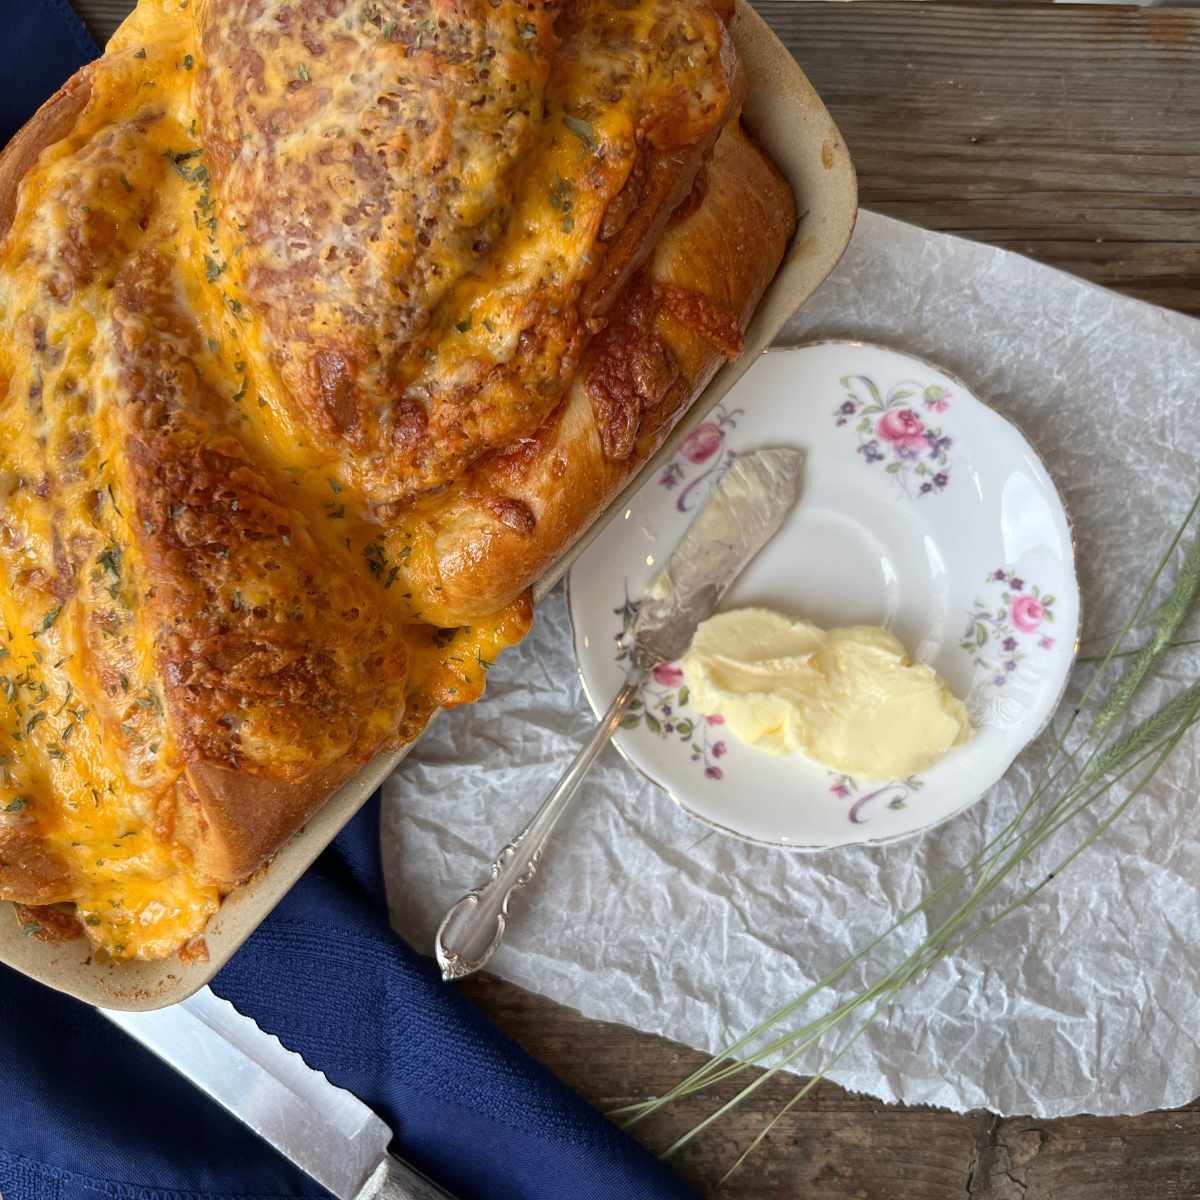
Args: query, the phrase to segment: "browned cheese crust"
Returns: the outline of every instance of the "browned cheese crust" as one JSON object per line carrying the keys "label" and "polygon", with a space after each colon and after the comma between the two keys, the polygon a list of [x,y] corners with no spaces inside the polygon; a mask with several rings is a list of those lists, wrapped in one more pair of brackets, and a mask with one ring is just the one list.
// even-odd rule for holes
{"label": "browned cheese crust", "polygon": [[537,434],[473,472],[435,516],[437,581],[444,590],[445,620],[458,623],[496,608],[536,580],[588,526],[658,445],[723,362],[737,353],[740,336],[776,270],[795,226],[794,199],[784,179],[734,122],[719,138],[689,212],[671,226],[658,242],[645,273],[620,298],[605,329],[591,347],[564,403]]}
{"label": "browned cheese crust", "polygon": [[143,0],[104,54],[52,96],[0,156],[0,755],[0,895],[45,913],[47,934],[77,929],[113,957],[163,957],[196,937],[226,891],[254,872],[368,759],[417,735],[432,711],[476,699],[494,655],[523,636],[532,618],[527,589],[568,549],[658,446],[722,363],[731,359],[795,228],[795,202],[784,180],[739,126],[744,81],[728,32],[728,0],[192,0],[190,7]]}

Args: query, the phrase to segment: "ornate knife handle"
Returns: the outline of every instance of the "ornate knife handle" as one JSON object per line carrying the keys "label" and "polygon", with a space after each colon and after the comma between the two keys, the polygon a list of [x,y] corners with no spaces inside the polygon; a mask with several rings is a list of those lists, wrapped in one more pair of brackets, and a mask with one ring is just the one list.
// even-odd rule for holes
{"label": "ornate knife handle", "polygon": [[485,966],[504,937],[509,917],[508,906],[513,893],[533,879],[542,854],[559,819],[567,809],[594,760],[610,740],[639,689],[645,673],[636,669],[630,675],[590,738],[558,782],[528,825],[502,850],[491,868],[490,878],[452,905],[439,927],[436,940],[436,956],[445,981],[461,979]]}

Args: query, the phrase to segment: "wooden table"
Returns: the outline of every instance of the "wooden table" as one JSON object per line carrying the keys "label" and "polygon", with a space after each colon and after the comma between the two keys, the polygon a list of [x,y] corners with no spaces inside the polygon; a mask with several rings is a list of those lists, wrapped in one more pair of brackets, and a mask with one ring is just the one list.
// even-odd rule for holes
{"label": "wooden table", "polygon": [[[755,0],[795,53],[842,128],[858,167],[863,205],[909,221],[1017,250],[1132,295],[1190,313],[1200,313],[1200,11],[1010,3],[806,3],[801,0]],[[1200,1101],[1178,1111],[1126,1118],[1041,1121],[888,1106],[823,1085],[776,1128],[768,1143],[720,1193],[724,1197],[760,1200],[1176,1200],[1200,1198]],[[466,983],[466,992],[523,1046],[602,1109],[657,1094],[702,1061],[702,1056],[662,1039],[591,1020],[500,981],[486,978]],[[765,1120],[793,1093],[794,1080],[768,1083],[753,1101],[682,1154],[677,1165],[701,1192],[716,1193],[715,1182]],[[648,1144],[660,1148],[710,1110],[708,1100],[680,1105],[644,1130]],[[101,41],[132,5],[125,0],[76,0],[77,7]]]}

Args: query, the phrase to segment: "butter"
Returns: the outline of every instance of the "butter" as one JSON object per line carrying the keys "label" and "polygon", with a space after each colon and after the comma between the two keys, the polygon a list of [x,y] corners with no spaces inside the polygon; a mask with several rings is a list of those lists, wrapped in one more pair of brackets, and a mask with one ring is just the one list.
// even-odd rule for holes
{"label": "butter", "polygon": [[743,741],[777,755],[800,753],[839,772],[867,778],[903,778],[937,763],[951,747],[970,738],[971,729],[965,706],[931,667],[912,663],[899,639],[879,627],[857,626],[829,631],[765,608],[746,608],[715,615],[700,625],[681,664],[693,707],[705,714],[722,714],[728,729]]}

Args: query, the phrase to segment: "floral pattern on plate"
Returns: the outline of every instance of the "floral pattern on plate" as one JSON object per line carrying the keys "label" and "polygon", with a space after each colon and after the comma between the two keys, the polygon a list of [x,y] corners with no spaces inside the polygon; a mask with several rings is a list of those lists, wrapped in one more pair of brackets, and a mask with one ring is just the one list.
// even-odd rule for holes
{"label": "floral pattern on plate", "polygon": [[886,472],[907,496],[923,496],[943,491],[950,483],[950,451],[953,441],[940,426],[928,424],[930,415],[942,414],[950,407],[952,395],[944,385],[905,380],[892,385],[885,391],[868,375],[847,375],[840,380],[846,396],[833,414],[837,427],[853,423],[858,437],[858,452],[868,465],[883,464]]}
{"label": "floral pattern on plate", "polygon": [[[727,410],[723,405],[717,405],[710,419],[697,426],[682,443],[676,456],[664,469],[658,480],[659,486],[670,490],[679,489],[674,505],[679,513],[691,512],[706,495],[705,483],[721,478],[735,456],[735,452],[727,447],[727,438],[735,429],[744,409]],[[691,468],[703,468],[697,472]]]}
{"label": "floral pattern on plate", "polygon": [[[799,756],[773,756],[739,744],[719,715],[706,720],[694,707],[677,663],[662,664],[648,679],[637,706],[613,740],[623,755],[708,826],[770,846],[807,849],[891,841],[937,824],[986,793],[1054,712],[1073,659],[1080,612],[1069,525],[1052,481],[1021,433],[936,367],[896,352],[856,343],[826,342],[763,357],[719,406],[684,437],[670,459],[578,560],[570,573],[569,606],[581,676],[594,711],[603,713],[625,676],[628,651],[621,652],[640,597],[715,482],[737,455],[776,444],[802,447],[807,455],[803,497],[785,525],[732,586],[723,608],[762,603],[830,624],[884,623],[967,698],[977,735],[918,776],[885,780],[848,777]],[[885,458],[867,464],[859,446],[874,439]],[[853,406],[830,420],[831,397]],[[1017,641],[1017,669],[1005,669],[1014,652],[1007,639]],[[932,502],[950,486],[954,503]]]}
{"label": "floral pattern on plate", "polygon": [[[706,779],[717,783],[723,779],[724,771],[717,761],[727,754],[728,744],[721,735],[725,720],[721,714],[704,715],[690,710],[688,692],[682,669],[675,663],[662,663],[654,668],[620,724],[623,729],[645,728],[660,738],[674,738],[689,746],[691,761],[701,765]],[[628,634],[636,615],[640,602],[630,600],[626,581],[625,601],[621,608],[614,610],[623,623],[616,637],[616,661],[627,662],[630,651]]]}
{"label": "floral pattern on plate", "polygon": [[909,798],[924,787],[924,780],[915,775],[902,780],[895,780],[869,785],[870,790],[863,791],[863,785],[851,775],[831,772],[830,794],[840,800],[852,800],[847,812],[847,819],[853,824],[864,824],[869,821],[868,808],[885,802],[887,808],[896,811],[904,809]]}
{"label": "floral pattern on plate", "polygon": [[991,685],[1002,688],[1020,670],[1030,651],[1035,649],[1043,653],[1054,649],[1056,639],[1045,632],[1045,626],[1054,622],[1056,597],[1052,594],[1043,594],[1037,585],[1030,585],[1010,566],[989,572],[986,582],[1001,590],[997,601],[976,600],[960,644],[961,649],[972,655],[974,664]]}

